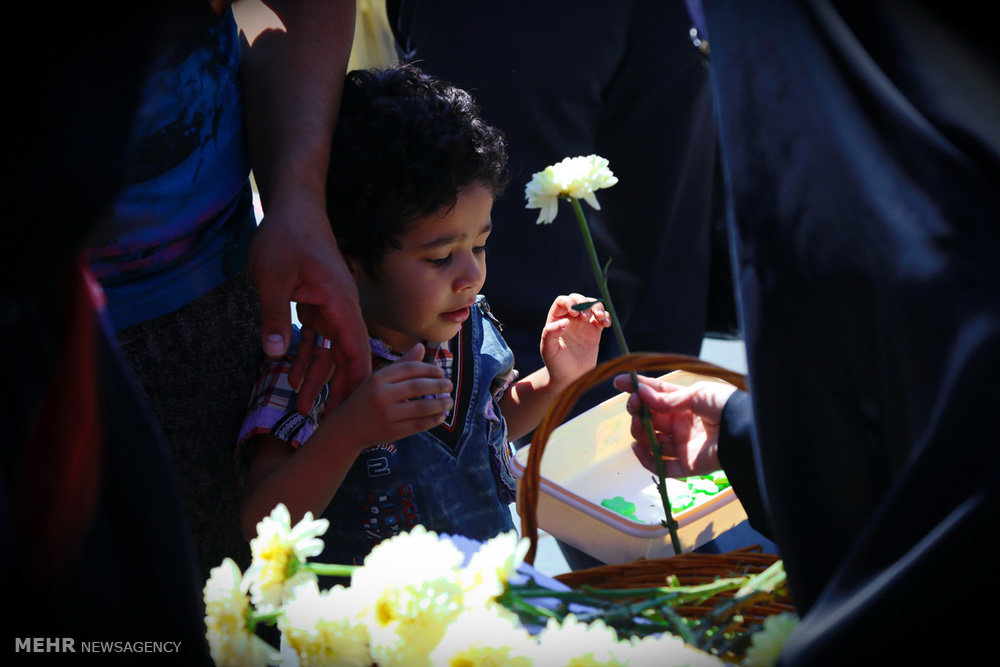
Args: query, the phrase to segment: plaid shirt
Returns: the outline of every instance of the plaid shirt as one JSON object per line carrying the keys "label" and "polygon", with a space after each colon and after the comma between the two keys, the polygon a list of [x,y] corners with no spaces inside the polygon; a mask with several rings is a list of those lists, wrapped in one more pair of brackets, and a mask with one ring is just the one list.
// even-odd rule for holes
{"label": "plaid shirt", "polygon": [[[426,348],[423,361],[440,367],[444,372],[444,377],[451,378],[453,374],[453,357],[448,340],[436,348]],[[403,355],[393,351],[388,345],[379,339],[370,337],[369,341],[372,352],[372,359],[373,371],[388,365],[398,360]],[[444,393],[432,397],[444,397],[450,394]]]}
{"label": "plaid shirt", "polygon": [[[301,447],[315,431],[323,417],[324,407],[329,394],[328,384],[324,384],[309,415],[303,415],[298,412],[295,405],[298,395],[287,379],[294,357],[289,353],[280,358],[265,360],[253,390],[247,416],[244,420],[238,439],[236,451],[237,468],[241,478],[248,464],[245,444],[256,435],[271,434],[297,448]],[[453,378],[453,355],[448,341],[438,347],[426,349],[424,361],[442,368],[447,378]],[[369,338],[374,371],[397,361],[402,355],[394,351],[380,339]],[[506,381],[495,393],[498,398],[517,377],[517,372],[513,371]],[[492,403],[488,403],[486,417],[498,420]],[[444,397],[450,394],[444,393],[434,397]]]}

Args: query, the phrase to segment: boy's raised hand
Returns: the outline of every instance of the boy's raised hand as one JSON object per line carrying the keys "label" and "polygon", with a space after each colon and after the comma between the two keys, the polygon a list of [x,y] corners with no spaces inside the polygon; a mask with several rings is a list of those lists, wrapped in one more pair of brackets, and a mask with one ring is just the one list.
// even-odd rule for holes
{"label": "boy's raised hand", "polygon": [[587,310],[579,311],[574,309],[573,305],[592,302],[596,299],[574,293],[557,297],[550,308],[541,338],[540,351],[551,380],[559,386],[568,384],[594,367],[597,361],[599,343],[604,328],[611,326],[610,316],[602,303],[597,303]]}
{"label": "boy's raised hand", "polygon": [[347,418],[354,437],[370,446],[388,442],[433,428],[444,420],[453,403],[450,396],[439,398],[421,398],[450,392],[452,384],[440,367],[422,361],[425,347],[418,343],[397,361],[372,373],[344,403],[336,409]]}

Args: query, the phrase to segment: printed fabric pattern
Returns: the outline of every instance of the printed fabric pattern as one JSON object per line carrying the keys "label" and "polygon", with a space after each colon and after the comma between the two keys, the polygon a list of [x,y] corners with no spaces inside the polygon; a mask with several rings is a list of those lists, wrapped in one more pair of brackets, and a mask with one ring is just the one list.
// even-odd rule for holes
{"label": "printed fabric pattern", "polygon": [[109,316],[117,330],[169,313],[225,282],[245,268],[249,238],[256,224],[249,185],[249,162],[244,139],[242,88],[239,78],[240,51],[237,27],[230,9],[220,17],[185,35],[175,37],[154,60],[143,88],[130,143],[126,186],[116,200],[101,237],[96,239],[91,254],[91,269],[106,291]]}
{"label": "printed fabric pattern", "polygon": [[[424,360],[442,367],[453,382],[454,407],[443,423],[431,430],[370,448],[358,457],[324,515],[331,523],[322,557],[329,562],[360,563],[374,545],[419,523],[436,532],[458,534],[480,541],[514,528],[508,506],[515,500],[515,481],[510,471],[511,447],[498,401],[516,376],[513,355],[500,334],[499,322],[490,313],[482,294],[456,337],[436,348],[428,348]],[[237,468],[243,473],[254,434],[271,433],[297,448],[304,445],[322,422],[326,388],[308,416],[299,415],[295,408],[296,394],[286,380],[292,357],[266,361],[255,388],[237,447]],[[374,370],[393,362],[402,355],[377,339],[371,339]]]}

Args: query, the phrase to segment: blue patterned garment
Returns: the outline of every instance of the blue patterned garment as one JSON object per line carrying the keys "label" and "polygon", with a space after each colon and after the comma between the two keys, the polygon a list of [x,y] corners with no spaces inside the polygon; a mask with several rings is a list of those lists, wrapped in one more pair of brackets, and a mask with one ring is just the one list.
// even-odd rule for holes
{"label": "blue patterned garment", "polygon": [[[371,548],[383,540],[419,524],[440,533],[458,534],[480,541],[514,528],[509,507],[515,498],[515,481],[509,469],[512,451],[498,401],[515,376],[513,355],[500,334],[500,328],[481,295],[456,337],[437,348],[429,348],[424,360],[442,367],[453,383],[454,407],[443,423],[428,431],[368,449],[359,456],[323,516],[330,521],[324,553],[318,558],[324,562],[361,563]],[[238,469],[244,470],[254,434],[271,433],[295,447],[308,446],[308,440],[321,421],[326,387],[309,415],[299,415],[295,408],[296,394],[286,379],[293,357],[267,361],[254,390],[237,449]],[[374,369],[394,362],[401,355],[378,340],[372,339]]]}
{"label": "blue patterned garment", "polygon": [[249,238],[255,226],[249,183],[249,163],[244,140],[242,91],[239,79],[240,54],[237,27],[230,9],[200,28],[177,38],[155,60],[146,79],[131,138],[126,186],[115,201],[113,211],[91,255],[91,268],[107,294],[109,316],[117,330],[173,311],[223,283],[245,267]]}

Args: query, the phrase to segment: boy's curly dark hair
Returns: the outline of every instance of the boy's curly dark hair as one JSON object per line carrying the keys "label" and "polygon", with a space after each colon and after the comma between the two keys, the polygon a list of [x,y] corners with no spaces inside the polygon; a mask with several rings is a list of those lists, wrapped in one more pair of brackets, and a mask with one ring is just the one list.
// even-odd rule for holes
{"label": "boy's curly dark hair", "polygon": [[502,132],[484,122],[472,97],[465,91],[426,75],[413,65],[402,65],[386,69],[356,70],[347,74],[333,141],[327,183],[327,210],[341,253],[357,260],[374,279],[382,258],[391,247],[399,248],[399,240],[415,220],[455,204],[459,191],[474,183],[482,184],[497,198],[508,183],[506,145]]}

